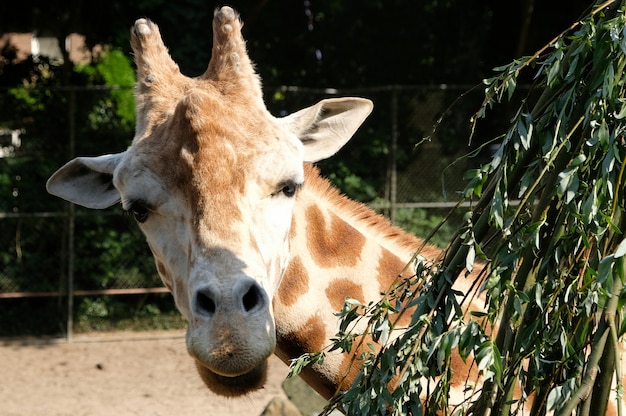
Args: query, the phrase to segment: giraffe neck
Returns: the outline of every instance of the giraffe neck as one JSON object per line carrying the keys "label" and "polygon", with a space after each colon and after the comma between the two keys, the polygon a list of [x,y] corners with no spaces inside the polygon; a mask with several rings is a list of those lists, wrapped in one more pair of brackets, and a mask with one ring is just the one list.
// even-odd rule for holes
{"label": "giraffe neck", "polygon": [[[305,165],[305,185],[297,197],[290,238],[291,254],[288,266],[274,301],[274,308],[277,336],[276,355],[286,363],[306,353],[318,352],[329,346],[339,327],[338,318],[334,314],[342,309],[345,299],[349,297],[365,303],[378,300],[402,271],[417,249],[424,258],[437,259],[442,251],[434,246],[422,246],[423,241],[390,224],[387,220],[364,205],[344,197],[324,179],[320,177],[316,168]],[[322,396],[329,400],[338,390],[345,390],[351,385],[359,371],[358,366],[349,367],[352,356],[359,356],[359,351],[346,354],[336,351],[326,355],[324,363],[306,367],[299,375]],[[467,391],[464,384],[468,381],[480,382],[480,376],[472,360],[463,360],[453,353],[451,365],[453,376],[450,381],[451,393],[450,403],[461,403],[473,394],[472,390]],[[473,271],[456,280],[454,289],[466,294],[477,289],[472,285],[482,267],[475,267]],[[607,414],[615,414],[617,406],[624,406],[624,400],[618,400],[613,393]],[[483,311],[483,298],[477,297],[464,307]],[[524,413],[528,413],[532,404],[532,398],[523,404]],[[517,388],[513,397],[521,397],[522,393]]]}
{"label": "giraffe neck", "polygon": [[[420,247],[422,241],[392,225],[384,218],[363,205],[344,197],[324,179],[320,178],[318,170],[306,164],[305,169],[305,185],[297,197],[290,238],[290,260],[274,303],[274,309],[278,342],[276,353],[285,363],[305,353],[321,351],[330,344],[339,327],[338,319],[334,314],[342,309],[345,299],[349,297],[365,303],[379,299],[382,292],[386,291],[394,280],[402,271],[414,252]],[[350,356],[337,353],[327,355],[323,364],[306,368],[301,376],[322,395],[328,398],[334,394],[337,388],[348,387],[356,374],[354,370],[345,378]],[[427,248],[432,253],[421,253],[435,257],[439,249]]]}

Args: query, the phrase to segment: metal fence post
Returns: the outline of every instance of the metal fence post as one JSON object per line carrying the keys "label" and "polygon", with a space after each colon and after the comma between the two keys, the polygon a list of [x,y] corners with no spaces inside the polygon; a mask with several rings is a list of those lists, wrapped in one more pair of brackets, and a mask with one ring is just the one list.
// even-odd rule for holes
{"label": "metal fence post", "polygon": [[[67,318],[66,325],[67,341],[71,343],[73,334],[73,320],[74,298],[74,270],[75,248],[75,207],[73,203],[69,203],[68,228],[68,244],[67,271],[68,275],[67,290]],[[69,159],[75,158],[76,120],[76,91],[72,88],[69,92],[69,107],[68,111],[69,125]]]}
{"label": "metal fence post", "polygon": [[390,158],[389,167],[389,187],[390,191],[389,194],[390,208],[389,217],[392,222],[395,222],[397,197],[397,163],[396,158],[397,154],[398,132],[398,89],[396,85],[393,85],[391,91],[391,140],[389,152],[389,160]]}

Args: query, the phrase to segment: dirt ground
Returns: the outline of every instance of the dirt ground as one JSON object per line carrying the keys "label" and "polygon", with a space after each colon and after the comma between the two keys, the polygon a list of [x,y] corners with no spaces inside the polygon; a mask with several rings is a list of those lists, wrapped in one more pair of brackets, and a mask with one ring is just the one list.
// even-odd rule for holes
{"label": "dirt ground", "polygon": [[269,381],[264,390],[241,399],[227,399],[213,395],[206,389],[197,375],[193,363],[186,351],[183,331],[162,332],[138,333],[125,332],[73,337],[73,342],[0,341],[0,415],[44,415],[49,416],[72,415],[106,416],[145,415],[208,415],[219,416],[260,415],[269,401],[276,396],[286,397],[281,387],[288,368],[274,356],[271,360]]}

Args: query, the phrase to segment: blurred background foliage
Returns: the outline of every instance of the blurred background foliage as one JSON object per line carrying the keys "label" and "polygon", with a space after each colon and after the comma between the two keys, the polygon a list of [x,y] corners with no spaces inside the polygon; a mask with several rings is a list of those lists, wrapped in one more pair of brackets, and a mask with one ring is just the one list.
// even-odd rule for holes
{"label": "blurred background foliage", "polygon": [[[268,109],[279,116],[314,103],[325,96],[319,89],[333,88],[343,92],[360,91],[374,100],[377,108],[354,139],[332,159],[320,163],[321,171],[350,196],[368,203],[384,200],[390,149],[391,119],[404,120],[397,128],[399,181],[411,194],[422,188],[442,199],[441,174],[461,155],[478,149],[509,123],[515,104],[499,106],[489,118],[478,125],[473,140],[469,144],[469,117],[481,102],[481,79],[491,77],[492,68],[533,52],[577,20],[592,4],[585,0],[556,0],[552,2],[479,0],[452,1],[366,0],[299,1],[243,0],[230,4],[241,13],[249,51],[264,82]],[[30,291],[36,281],[37,291],[66,291],[67,222],[64,217],[43,218],[27,213],[68,213],[68,204],[45,193],[44,183],[52,172],[75,155],[92,155],[123,151],[134,135],[133,66],[128,33],[135,19],[146,16],[157,23],[174,59],[186,75],[194,76],[203,73],[211,55],[213,10],[220,4],[209,1],[168,2],[161,0],[30,1],[0,3],[0,35],[14,32],[54,38],[58,42],[62,60],[33,55],[18,60],[18,50],[7,44],[0,51],[0,128],[21,130],[21,146],[9,157],[0,158],[0,242],[0,292]],[[140,276],[140,285],[159,286],[148,247],[134,225],[115,208],[106,216],[77,208],[74,267],[78,289],[120,288],[121,282]],[[80,297],[74,321],[86,330],[129,325],[139,316],[161,319],[165,326],[181,324],[169,319],[177,314],[168,294],[152,294],[123,297]],[[66,310],[63,298],[0,299],[0,335],[57,334],[63,331],[63,320],[57,317]],[[428,235],[445,213],[403,209],[397,213],[396,222],[419,235]],[[73,64],[63,45],[71,32],[84,35],[87,49],[99,51],[89,63]],[[446,114],[447,124],[437,132],[435,153],[426,153],[417,145],[431,131],[435,120],[454,104]],[[437,160],[437,167],[419,175],[409,168],[420,156]],[[420,85],[425,93],[400,94],[396,106],[390,103],[390,86],[400,89]],[[455,230],[451,226],[433,242],[444,245]],[[462,183],[462,171],[448,170],[448,178]],[[425,119],[416,120],[417,109],[434,113]],[[304,93],[293,94],[281,86],[298,86]],[[489,154],[484,152],[471,162],[476,165]],[[418,202],[424,198],[415,193],[410,202]],[[533,82],[530,77],[517,82]]]}

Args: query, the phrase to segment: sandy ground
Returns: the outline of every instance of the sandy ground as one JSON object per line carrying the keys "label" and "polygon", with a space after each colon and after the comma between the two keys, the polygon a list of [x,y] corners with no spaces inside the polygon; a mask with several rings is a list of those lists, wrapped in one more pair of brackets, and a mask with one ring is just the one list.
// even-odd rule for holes
{"label": "sandy ground", "polygon": [[56,416],[63,415],[117,415],[207,415],[219,416],[260,415],[269,401],[276,396],[286,397],[280,386],[287,373],[287,367],[275,357],[271,358],[269,380],[264,390],[241,399],[227,399],[213,395],[203,386],[185,349],[184,332],[180,331],[143,333],[117,333],[98,335],[76,336],[70,344],[64,341],[48,342],[0,341],[0,415]]}

